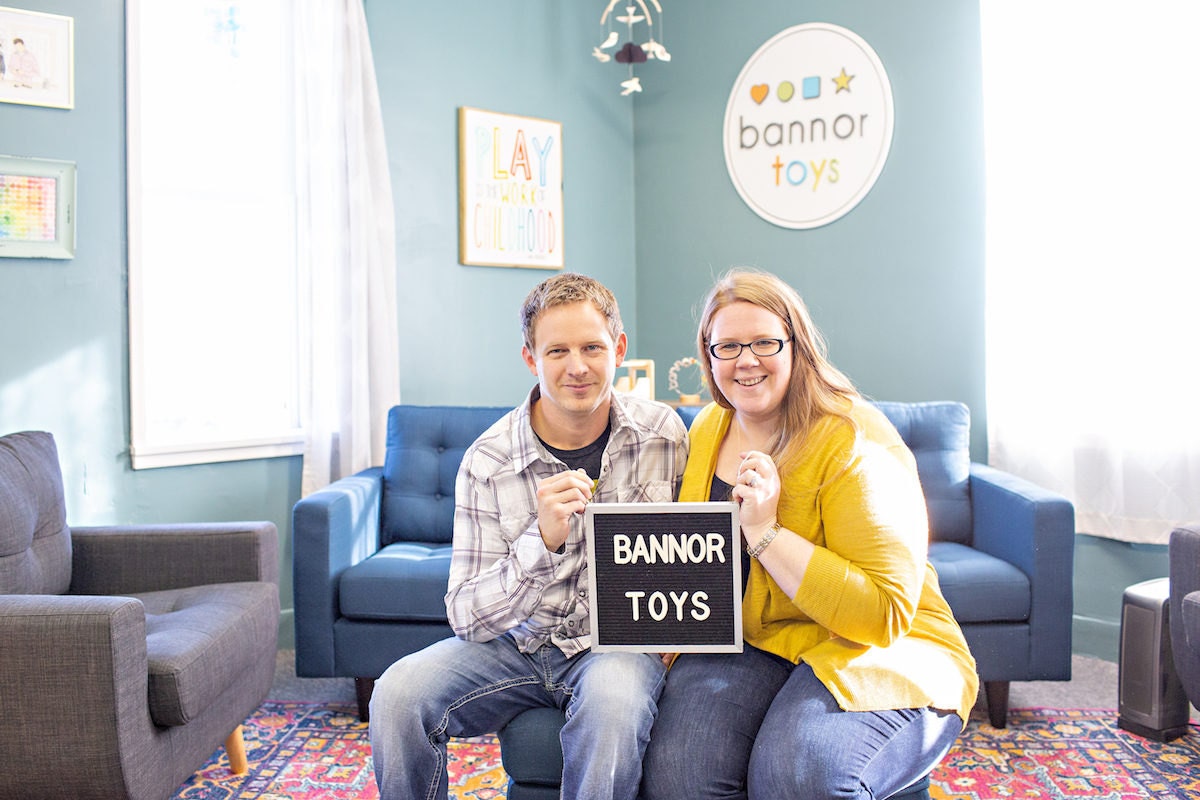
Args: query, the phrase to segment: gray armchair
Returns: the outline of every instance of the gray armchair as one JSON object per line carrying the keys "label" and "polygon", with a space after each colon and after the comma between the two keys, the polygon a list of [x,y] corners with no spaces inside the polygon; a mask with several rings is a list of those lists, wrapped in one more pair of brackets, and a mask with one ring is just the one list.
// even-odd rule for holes
{"label": "gray armchair", "polygon": [[240,723],[264,700],[273,679],[279,617],[277,531],[271,522],[70,528],[66,524],[63,485],[55,442],[48,432],[22,432],[0,437],[0,709],[0,799],[164,800],[225,742],[233,769],[246,770]]}
{"label": "gray armchair", "polygon": [[1176,528],[1170,535],[1168,548],[1169,570],[1169,600],[1168,615],[1171,645],[1176,670],[1185,693],[1192,706],[1200,706],[1200,522]]}

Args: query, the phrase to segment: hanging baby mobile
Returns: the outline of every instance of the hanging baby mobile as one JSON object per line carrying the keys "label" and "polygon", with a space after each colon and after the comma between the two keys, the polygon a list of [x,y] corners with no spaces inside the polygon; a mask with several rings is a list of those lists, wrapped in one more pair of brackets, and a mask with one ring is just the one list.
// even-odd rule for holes
{"label": "hanging baby mobile", "polygon": [[[622,97],[642,90],[640,80],[634,73],[634,65],[644,63],[651,58],[666,62],[672,58],[661,42],[662,34],[662,8],[658,0],[649,0],[650,6],[643,0],[634,0],[634,4],[626,5],[624,15],[612,13],[619,0],[609,0],[601,16],[601,26],[608,29],[607,38],[598,46],[593,48],[593,56],[602,63],[613,61],[628,65],[628,78],[620,83]],[[635,37],[641,38],[640,31],[635,34],[635,26],[645,23],[645,42],[635,45]],[[626,27],[627,41],[614,51],[621,39],[620,25]],[[650,5],[657,15],[658,29],[655,37],[655,16],[651,12]]]}

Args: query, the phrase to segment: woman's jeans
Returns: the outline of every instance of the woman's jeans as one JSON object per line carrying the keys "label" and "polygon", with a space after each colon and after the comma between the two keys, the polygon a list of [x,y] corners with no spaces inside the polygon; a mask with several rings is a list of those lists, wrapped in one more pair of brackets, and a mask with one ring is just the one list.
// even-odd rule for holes
{"label": "woman's jeans", "polygon": [[886,798],[911,785],[930,771],[952,746],[963,724],[958,714],[925,708],[867,712],[844,712],[806,664],[797,665],[748,645],[742,654],[682,654],[674,663],[663,691],[644,766],[643,800],[697,800],[701,798],[738,798],[754,800],[845,798]]}
{"label": "woman's jeans", "polygon": [[532,654],[522,654],[509,636],[486,642],[469,642],[454,638],[438,642],[393,664],[376,683],[370,705],[370,731],[375,773],[382,800],[442,800],[448,796],[446,745],[448,738],[474,736],[497,731],[520,712],[533,707],[559,707],[567,713],[561,735],[564,763],[562,797],[577,800],[633,800],[637,796],[643,757],[666,671],[658,655],[619,652],[603,653],[584,652],[568,659],[555,647],[547,644]]}

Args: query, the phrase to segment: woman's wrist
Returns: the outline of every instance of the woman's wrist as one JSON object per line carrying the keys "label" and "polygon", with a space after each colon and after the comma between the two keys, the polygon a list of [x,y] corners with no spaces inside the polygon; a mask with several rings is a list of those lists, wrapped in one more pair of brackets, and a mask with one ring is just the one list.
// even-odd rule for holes
{"label": "woman's wrist", "polygon": [[[769,525],[757,526],[756,530],[743,525],[743,532],[747,540],[747,555],[756,558],[768,547],[778,534],[781,529],[781,525],[777,520],[773,520]],[[753,536],[753,543],[750,542]]]}

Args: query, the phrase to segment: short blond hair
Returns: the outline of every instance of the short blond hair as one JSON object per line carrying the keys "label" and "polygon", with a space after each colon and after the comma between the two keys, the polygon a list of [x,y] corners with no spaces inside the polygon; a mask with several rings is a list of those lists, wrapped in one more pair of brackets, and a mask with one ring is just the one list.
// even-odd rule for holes
{"label": "short blond hair", "polygon": [[521,308],[521,328],[525,346],[532,351],[534,347],[533,331],[538,319],[548,308],[579,302],[589,302],[603,314],[607,322],[613,341],[617,341],[623,332],[623,326],[616,298],[608,288],[593,278],[578,273],[564,272],[550,277],[539,283],[527,296]]}

